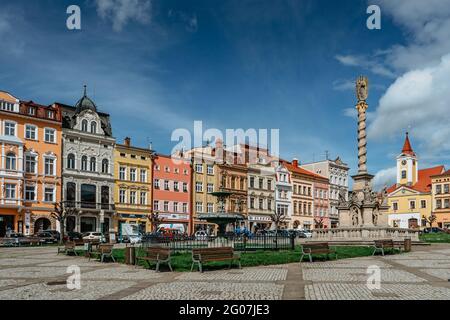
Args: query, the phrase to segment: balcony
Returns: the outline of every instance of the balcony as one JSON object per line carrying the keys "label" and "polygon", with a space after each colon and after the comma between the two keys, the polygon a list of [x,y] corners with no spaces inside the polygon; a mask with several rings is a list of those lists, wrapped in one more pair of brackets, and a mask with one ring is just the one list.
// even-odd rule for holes
{"label": "balcony", "polygon": [[115,204],[103,203],[84,202],[70,201],[66,201],[64,202],[63,202],[66,207],[71,208],[76,208],[81,210],[86,209],[90,210],[94,210],[101,211],[99,210],[110,211],[116,211]]}

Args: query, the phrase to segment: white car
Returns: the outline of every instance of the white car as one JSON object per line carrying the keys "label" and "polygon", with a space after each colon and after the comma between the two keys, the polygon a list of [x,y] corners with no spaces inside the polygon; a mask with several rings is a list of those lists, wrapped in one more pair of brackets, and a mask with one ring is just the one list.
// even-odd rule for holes
{"label": "white car", "polygon": [[198,240],[207,240],[208,236],[206,232],[204,231],[197,231],[195,234],[195,239]]}
{"label": "white car", "polygon": [[99,232],[88,232],[83,234],[83,240],[97,240],[101,242],[106,242],[106,240],[103,234]]}
{"label": "white car", "polygon": [[302,230],[302,231],[305,235],[307,238],[312,238],[312,232],[309,230]]}

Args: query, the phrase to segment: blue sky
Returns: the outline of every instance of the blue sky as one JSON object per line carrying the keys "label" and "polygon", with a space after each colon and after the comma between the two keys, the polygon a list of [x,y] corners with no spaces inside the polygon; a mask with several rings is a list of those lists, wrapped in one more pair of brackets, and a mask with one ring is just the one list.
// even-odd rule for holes
{"label": "blue sky", "polygon": [[[444,32],[450,24],[450,0],[430,0],[433,4],[425,5],[423,1],[377,0],[369,2],[380,5],[382,16],[382,30],[369,30],[366,26],[368,1],[350,0],[335,1],[321,0],[238,1],[184,0],[127,0],[51,1],[1,0],[0,23],[0,41],[5,45],[0,60],[0,89],[7,90],[22,99],[48,104],[55,101],[73,104],[81,97],[83,84],[88,84],[88,93],[103,111],[112,114],[113,134],[120,142],[126,136],[131,136],[134,144],[145,146],[150,140],[157,151],[168,154],[176,143],[170,140],[173,129],[181,128],[193,130],[193,120],[201,120],[206,128],[253,128],[280,129],[280,152],[287,160],[296,157],[302,162],[324,159],[326,149],[332,158],[339,156],[350,165],[354,174],[357,161],[356,144],[355,97],[353,83],[359,74],[367,75],[370,81],[369,170],[377,176],[377,185],[393,182],[395,157],[401,149],[405,131],[409,130],[414,148],[421,158],[420,166],[450,164],[450,136],[448,107],[442,102],[449,96],[450,42]],[[82,31],[69,31],[66,27],[66,8],[72,4],[80,5],[82,17]]]}

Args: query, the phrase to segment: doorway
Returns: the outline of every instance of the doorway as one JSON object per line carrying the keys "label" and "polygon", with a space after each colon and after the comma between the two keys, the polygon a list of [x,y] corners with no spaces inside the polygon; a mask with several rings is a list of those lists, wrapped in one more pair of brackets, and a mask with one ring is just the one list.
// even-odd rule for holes
{"label": "doorway", "polygon": [[41,232],[45,230],[49,230],[51,227],[51,223],[49,219],[45,218],[41,218],[37,219],[34,225],[34,233],[36,233]]}
{"label": "doorway", "polygon": [[0,215],[0,237],[5,237],[6,233],[8,230],[13,231],[14,229],[14,216],[10,215]]}

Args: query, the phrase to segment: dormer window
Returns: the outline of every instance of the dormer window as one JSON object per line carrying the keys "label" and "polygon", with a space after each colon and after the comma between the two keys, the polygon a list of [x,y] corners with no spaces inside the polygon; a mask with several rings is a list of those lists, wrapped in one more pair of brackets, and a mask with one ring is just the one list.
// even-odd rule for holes
{"label": "dormer window", "polygon": [[46,113],[47,117],[47,118],[52,119],[54,119],[54,111],[49,110],[48,109]]}
{"label": "dormer window", "polygon": [[92,123],[91,121],[91,133],[95,134],[96,132],[97,134],[97,124],[94,120]]}
{"label": "dormer window", "polygon": [[88,122],[87,120],[83,120],[82,122],[81,129],[83,132],[87,132],[88,130]]}
{"label": "dormer window", "polygon": [[27,111],[28,115],[35,116],[36,114],[36,108],[34,107],[30,107],[30,105],[27,109]]}

